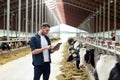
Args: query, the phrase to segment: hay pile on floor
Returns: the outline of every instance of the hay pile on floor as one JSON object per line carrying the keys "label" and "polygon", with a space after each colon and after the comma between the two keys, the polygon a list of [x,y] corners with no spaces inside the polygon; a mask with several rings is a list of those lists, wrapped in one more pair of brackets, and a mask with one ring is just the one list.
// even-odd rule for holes
{"label": "hay pile on floor", "polygon": [[59,80],[89,80],[85,70],[86,69],[82,68],[79,70],[78,70],[73,62],[66,62],[67,59],[69,54],[68,55],[68,51],[67,47],[68,49],[68,44],[66,43],[64,47],[65,48],[63,52],[64,56],[63,55],[64,58],[61,62],[62,67],[60,68],[62,72],[62,74],[58,75],[57,78]]}
{"label": "hay pile on floor", "polygon": [[2,65],[12,60],[14,60],[24,56],[30,53],[30,48],[25,48],[15,51],[5,54],[0,55],[0,65]]}

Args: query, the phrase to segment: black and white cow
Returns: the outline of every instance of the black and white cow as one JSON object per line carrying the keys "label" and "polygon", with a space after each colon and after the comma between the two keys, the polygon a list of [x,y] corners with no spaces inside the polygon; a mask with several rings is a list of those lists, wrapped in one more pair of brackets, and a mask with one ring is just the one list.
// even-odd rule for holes
{"label": "black and white cow", "polygon": [[1,53],[6,50],[10,51],[11,53],[11,48],[10,44],[3,42],[4,43],[0,43],[0,53]]}
{"label": "black and white cow", "polygon": [[117,58],[117,56],[108,54],[102,54],[98,55],[99,57],[96,63],[95,71],[94,72],[95,80],[120,80],[120,59]]}
{"label": "black and white cow", "polygon": [[67,62],[74,61],[75,61],[75,62],[77,69],[81,69],[79,67],[80,62],[79,55],[80,45],[79,47],[80,43],[77,41],[73,41],[73,43],[69,45],[68,51],[69,55],[67,61]]}
{"label": "black and white cow", "polygon": [[80,67],[85,66],[85,64],[91,64],[93,68],[94,67],[95,68],[94,55],[94,53],[95,49],[91,49],[87,50],[86,48],[81,48],[79,53],[80,57]]}
{"label": "black and white cow", "polygon": [[67,62],[74,61],[75,61],[75,62],[77,69],[80,69],[79,64],[80,64],[80,60],[79,57],[80,59],[79,55],[79,51],[77,50],[73,50],[75,51],[71,53],[68,57]]}
{"label": "black and white cow", "polygon": [[73,45],[74,41],[74,39],[73,38],[69,38],[68,40],[68,44],[71,45]]}
{"label": "black and white cow", "polygon": [[[85,67],[85,64],[90,63],[94,68],[94,74],[95,80],[120,80],[120,58],[117,57],[119,56],[113,55],[110,53],[102,54],[104,53],[99,53],[99,55],[95,56],[94,55],[94,51],[95,51],[94,49],[90,49],[88,50],[85,48],[80,48],[80,53],[79,51],[80,59],[80,67],[84,65]],[[96,59],[98,60],[95,60]]]}
{"label": "black and white cow", "polygon": [[10,45],[7,43],[1,43],[0,48],[1,49],[4,51],[5,50],[9,50],[10,52],[11,48]]}

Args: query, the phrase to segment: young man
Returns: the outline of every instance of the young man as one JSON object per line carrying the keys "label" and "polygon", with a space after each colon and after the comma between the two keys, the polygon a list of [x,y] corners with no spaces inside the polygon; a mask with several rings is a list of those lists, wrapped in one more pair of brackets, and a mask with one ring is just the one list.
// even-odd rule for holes
{"label": "young man", "polygon": [[52,53],[57,50],[59,49],[59,48],[55,50],[51,50],[52,48],[50,40],[48,36],[47,35],[50,30],[50,25],[46,23],[43,23],[40,30],[37,34],[34,34],[36,35],[32,37],[30,41],[30,45],[32,53],[33,64],[34,68],[34,79],[32,80],[40,80],[40,77],[43,73],[43,80],[49,80],[50,71],[50,67],[51,59],[50,53]]}

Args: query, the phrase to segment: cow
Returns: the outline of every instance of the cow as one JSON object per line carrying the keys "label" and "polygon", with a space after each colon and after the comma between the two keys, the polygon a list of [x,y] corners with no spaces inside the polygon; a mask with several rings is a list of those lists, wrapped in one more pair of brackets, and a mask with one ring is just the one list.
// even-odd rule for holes
{"label": "cow", "polygon": [[91,64],[92,67],[95,68],[95,66],[94,53],[95,49],[91,49],[87,50],[86,48],[81,48],[79,53],[80,57],[80,65],[78,66],[82,67],[86,65],[84,64]]}
{"label": "cow", "polygon": [[27,41],[21,41],[22,45],[22,46],[26,46],[27,45]]}
{"label": "cow", "polygon": [[68,44],[71,45],[73,44],[74,40],[73,38],[69,38],[68,40]]}
{"label": "cow", "polygon": [[11,47],[10,44],[3,42],[2,44],[1,42],[0,49],[2,49],[2,51],[6,50],[6,49],[10,51],[11,51]]}
{"label": "cow", "polygon": [[77,69],[80,69],[79,65],[80,63],[79,55],[79,51],[77,50],[73,50],[73,51],[68,57],[67,62],[74,61],[75,61],[75,62]]}
{"label": "cow", "polygon": [[80,45],[79,47],[80,43],[78,41],[74,41],[74,44],[70,44],[69,48],[68,49],[70,55],[68,57],[67,62],[74,61],[76,65],[77,69],[81,69],[79,67],[80,62],[79,55]]}
{"label": "cow", "polygon": [[109,54],[101,54],[97,55],[98,58],[96,59],[98,59],[96,63],[96,68],[95,66],[94,74],[95,80],[120,80],[120,60],[117,56]]}
{"label": "cow", "polygon": [[73,40],[70,44],[69,42],[69,46],[68,50],[70,51],[74,49],[76,49],[80,47],[80,44],[77,40]]}

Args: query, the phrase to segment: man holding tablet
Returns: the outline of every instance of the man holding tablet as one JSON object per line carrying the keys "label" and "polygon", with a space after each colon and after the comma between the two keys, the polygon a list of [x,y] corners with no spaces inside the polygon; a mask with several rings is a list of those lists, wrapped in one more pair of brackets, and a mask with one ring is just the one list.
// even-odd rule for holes
{"label": "man holding tablet", "polygon": [[35,34],[36,35],[32,37],[30,41],[30,46],[32,53],[32,57],[33,63],[32,61],[34,68],[34,79],[32,80],[40,80],[40,77],[43,73],[43,80],[49,80],[50,70],[51,56],[49,55],[55,51],[59,50],[59,48],[60,44],[57,45],[52,48],[50,39],[49,38],[47,35],[50,30],[50,25],[46,23],[43,23],[39,32]]}

